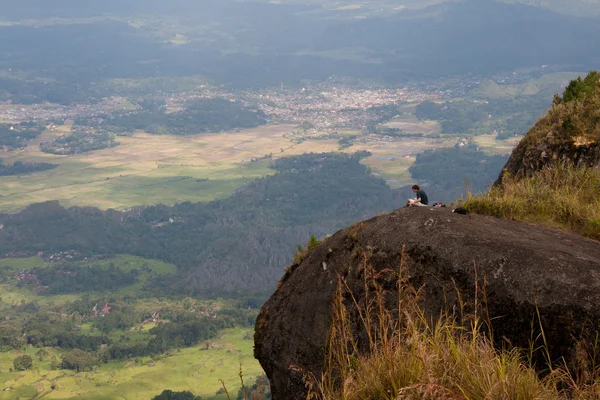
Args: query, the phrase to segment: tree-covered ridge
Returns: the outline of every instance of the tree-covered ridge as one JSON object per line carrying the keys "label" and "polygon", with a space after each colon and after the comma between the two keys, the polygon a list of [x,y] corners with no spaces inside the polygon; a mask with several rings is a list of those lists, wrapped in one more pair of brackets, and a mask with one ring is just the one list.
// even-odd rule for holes
{"label": "tree-covered ridge", "polygon": [[52,169],[58,167],[58,164],[44,163],[32,163],[28,162],[16,161],[12,164],[5,164],[0,157],[0,176],[6,176],[26,174],[34,172]]}
{"label": "tree-covered ridge", "polygon": [[252,182],[228,198],[208,203],[183,203],[172,206],[162,205],[138,208],[125,212],[109,210],[104,212],[94,208],[73,208],[66,210],[54,202],[33,205],[18,214],[0,216],[0,222],[5,226],[0,232],[0,254],[23,252],[33,254],[39,251],[50,252],[77,250],[83,253],[117,254],[126,253],[167,261],[180,267],[183,273],[171,279],[161,278],[155,284],[165,290],[194,291],[243,289],[249,291],[269,290],[282,275],[282,267],[289,263],[298,244],[306,242],[311,234],[321,237],[358,220],[401,206],[400,195],[388,187],[382,179],[374,177],[360,161],[364,154],[307,154],[302,156],[276,160],[272,166],[276,174]]}
{"label": "tree-covered ridge", "polygon": [[501,155],[488,155],[473,144],[468,144],[463,147],[443,148],[424,152],[417,155],[415,162],[409,169],[414,180],[426,182],[434,188],[443,192],[446,201],[451,201],[459,198],[466,194],[468,188],[472,193],[484,192],[493,183],[508,157]]}
{"label": "tree-covered ridge", "polygon": [[140,130],[155,134],[163,134],[186,135],[209,132],[218,132],[237,129],[252,128],[266,123],[266,117],[264,113],[246,106],[238,101],[232,101],[221,98],[200,98],[186,103],[181,111],[173,112],[168,112],[162,102],[147,100],[140,102],[141,110],[113,116],[107,116],[99,120],[95,118],[91,120],[77,120],[78,125],[89,125],[96,126],[102,131],[118,133],[129,133]]}
{"label": "tree-covered ridge", "polygon": [[20,286],[32,286],[40,294],[58,294],[77,293],[89,291],[115,291],[123,287],[129,286],[137,282],[139,271],[135,270],[128,271],[124,271],[116,267],[112,264],[106,267],[65,264],[50,268],[46,267],[37,267],[27,271],[26,275],[28,279],[24,279],[19,282]]}
{"label": "tree-covered ridge", "polygon": [[50,82],[41,80],[23,80],[4,77],[0,77],[0,101],[10,101],[16,104],[22,104],[27,105],[47,102],[67,105],[72,103],[92,101],[99,96],[93,90],[89,84],[64,81],[54,81]]}
{"label": "tree-covered ridge", "polygon": [[426,119],[439,121],[442,129],[442,133],[449,134],[484,134],[496,132],[499,139],[504,139],[517,135],[522,135],[547,109],[551,103],[548,97],[540,95],[533,96],[522,96],[512,99],[492,99],[484,101],[465,100],[439,103],[428,101],[419,104],[416,109],[416,116],[422,120]]}

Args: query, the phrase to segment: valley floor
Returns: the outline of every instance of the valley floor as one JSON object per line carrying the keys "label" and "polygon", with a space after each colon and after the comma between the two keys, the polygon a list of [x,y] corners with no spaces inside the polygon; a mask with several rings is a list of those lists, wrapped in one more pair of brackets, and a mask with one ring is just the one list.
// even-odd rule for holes
{"label": "valley floor", "polygon": [[[274,173],[265,157],[269,155],[273,159],[313,152],[317,153],[337,151],[351,152],[366,150],[374,154],[363,162],[388,182],[392,188],[410,183],[410,175],[407,171],[417,153],[426,149],[454,145],[455,139],[442,140],[425,137],[405,137],[393,138],[374,135],[361,136],[348,147],[340,150],[340,140],[318,132],[307,136],[299,133],[293,125],[270,125],[238,132],[184,136],[137,134],[131,137],[117,137],[118,147],[69,156],[42,153],[39,149],[39,142],[69,131],[69,126],[62,126],[53,131],[47,131],[34,141],[24,150],[5,153],[2,158],[7,162],[43,162],[59,164],[57,168],[25,175],[0,177],[0,212],[16,212],[33,203],[57,199],[64,206],[93,206],[101,208],[126,209],[133,206],[162,203],[169,204],[185,201],[207,201],[227,197],[244,184],[260,177]],[[417,120],[408,122],[412,129],[421,129]]]}
{"label": "valley floor", "polygon": [[[222,400],[225,396],[216,394],[222,386],[219,379],[223,379],[229,392],[235,396],[240,387],[239,371],[241,366],[247,383],[253,382],[254,378],[262,373],[260,366],[253,356],[252,329],[240,329],[224,330],[218,339],[206,342],[194,347],[182,349],[155,361],[148,357],[144,357],[101,365],[96,371],[79,373],[72,371],[50,370],[50,362],[35,362],[35,370],[20,372],[8,372],[14,358],[23,354],[35,354],[37,349],[29,348],[24,351],[13,351],[0,354],[0,399],[46,399],[127,400],[142,399],[147,400],[167,389],[178,391],[189,390],[205,399]],[[56,382],[56,390],[51,390],[52,381]],[[52,354],[56,352],[52,349],[47,349]]]}

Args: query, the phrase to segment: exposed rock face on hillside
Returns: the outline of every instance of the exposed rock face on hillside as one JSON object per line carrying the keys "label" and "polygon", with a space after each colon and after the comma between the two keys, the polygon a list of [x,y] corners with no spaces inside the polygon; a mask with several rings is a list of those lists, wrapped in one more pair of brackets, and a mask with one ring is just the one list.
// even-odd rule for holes
{"label": "exposed rock face on hillside", "polygon": [[536,142],[525,140],[521,141],[514,150],[502,171],[496,184],[500,184],[502,178],[506,173],[513,177],[520,178],[530,176],[535,172],[552,162],[561,161],[566,162],[570,162],[576,165],[596,166],[600,165],[600,144],[584,137],[578,137],[573,140],[558,142],[552,140],[554,134],[551,127],[547,127],[547,134],[545,140],[540,140]]}
{"label": "exposed rock face on hillside", "polygon": [[562,97],[556,95],[552,106],[544,117],[539,120],[527,133],[512,153],[495,184],[501,184],[502,178],[507,174],[518,179],[529,176],[547,165],[558,162],[565,162],[580,166],[584,165],[592,167],[600,165],[600,75],[593,70],[585,78],[572,81],[565,91]]}
{"label": "exposed rock face on hillside", "polygon": [[[600,243],[557,230],[482,216],[453,214],[447,209],[406,208],[355,225],[337,232],[298,265],[292,266],[292,272],[282,280],[281,285],[264,306],[256,322],[255,353],[270,379],[274,400],[305,400],[307,391],[303,379],[306,374],[321,375],[331,321],[332,300],[336,290],[338,276],[344,276],[355,296],[364,297],[363,280],[364,254],[377,272],[398,268],[404,245],[410,284],[424,288],[423,307],[431,317],[455,302],[457,288],[465,299],[472,298],[475,291],[475,265],[479,282],[487,281],[487,297],[490,316],[499,318],[493,321],[495,338],[503,338],[515,345],[528,347],[537,306],[552,355],[555,359],[563,355],[567,360],[573,358],[574,340],[585,326],[600,327]],[[396,273],[390,272],[380,278],[393,297],[396,286]],[[358,320],[356,311],[348,300],[352,320]]]}

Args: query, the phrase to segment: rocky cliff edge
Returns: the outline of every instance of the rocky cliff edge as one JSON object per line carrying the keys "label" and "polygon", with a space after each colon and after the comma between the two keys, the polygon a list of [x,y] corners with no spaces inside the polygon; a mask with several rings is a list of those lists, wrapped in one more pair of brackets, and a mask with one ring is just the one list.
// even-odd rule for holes
{"label": "rocky cliff edge", "polygon": [[[256,323],[255,354],[270,379],[274,400],[305,400],[307,392],[305,383],[307,376],[319,377],[323,369],[327,340],[331,325],[332,302],[339,276],[344,276],[355,297],[364,294],[362,276],[366,259],[377,272],[397,268],[404,252],[409,280],[414,287],[423,288],[423,308],[433,318],[456,302],[457,289],[465,299],[474,296],[476,283],[486,282],[488,308],[496,337],[506,344],[528,347],[532,332],[532,324],[538,312],[547,338],[550,353],[554,360],[573,358],[576,338],[590,327],[600,327],[600,243],[561,231],[533,225],[474,215],[457,215],[446,209],[422,208],[405,208],[349,227],[336,233],[299,264],[291,266],[279,287],[263,307]],[[384,275],[383,281],[389,281],[388,289],[393,292],[397,277]]]}

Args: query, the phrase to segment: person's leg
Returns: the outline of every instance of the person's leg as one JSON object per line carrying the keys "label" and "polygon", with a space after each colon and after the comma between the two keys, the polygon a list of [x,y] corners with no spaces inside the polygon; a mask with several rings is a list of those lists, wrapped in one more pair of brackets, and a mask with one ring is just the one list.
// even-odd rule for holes
{"label": "person's leg", "polygon": [[411,205],[414,206],[418,206],[423,207],[428,205],[423,204],[420,202],[415,202]]}

